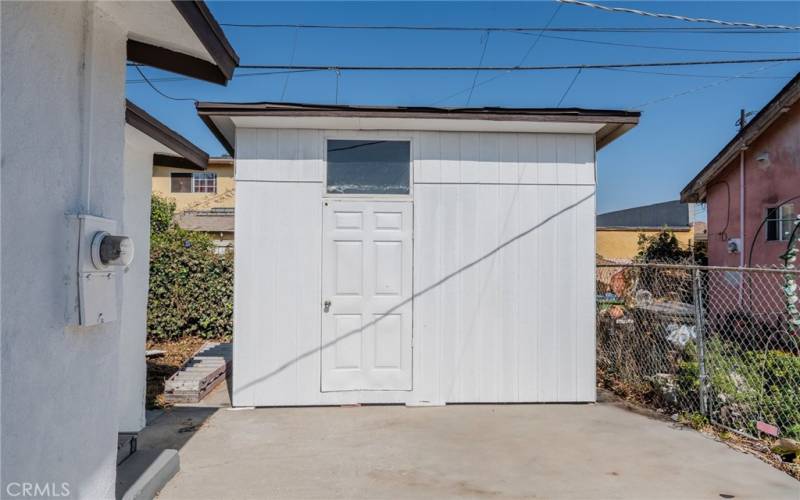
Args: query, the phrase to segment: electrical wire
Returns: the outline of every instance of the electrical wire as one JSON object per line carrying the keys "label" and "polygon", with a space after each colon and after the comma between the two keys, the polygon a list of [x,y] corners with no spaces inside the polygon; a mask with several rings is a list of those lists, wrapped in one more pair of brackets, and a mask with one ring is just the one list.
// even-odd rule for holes
{"label": "electrical wire", "polygon": [[572,88],[581,73],[582,69],[578,69],[571,81],[559,100],[557,105],[556,106],[557,108],[561,107],[561,105],[567,95]]}
{"label": "electrical wire", "polygon": [[697,18],[685,16],[645,11],[637,9],[618,7],[610,7],[580,0],[556,0],[562,3],[592,8],[608,12],[634,14],[642,16],[683,21],[690,22],[715,24],[730,27],[739,27],[759,29],[800,30],[800,26],[795,26],[768,24],[761,24],[748,22],[728,21],[704,18]]}
{"label": "electrical wire", "polygon": [[724,185],[726,188],[727,208],[726,211],[726,221],[724,226],[722,230],[717,233],[719,235],[724,239],[727,239],[727,230],[729,226],[731,209],[731,198],[730,185],[727,181],[723,180],[719,180],[708,185],[706,189],[708,191],[712,187],[716,185]]}
{"label": "electrical wire", "polygon": [[[327,68],[323,70],[299,70],[277,71],[242,73],[236,73],[236,79],[248,77],[280,75],[299,73],[305,73],[327,71]],[[196,81],[196,79],[188,77],[162,77],[158,78],[149,78],[149,82],[164,82],[187,81]],[[138,80],[127,80],[125,84],[133,84],[148,83],[143,79]],[[135,67],[139,65],[129,65]]]}
{"label": "electrical wire", "polygon": [[735,75],[728,78],[697,87],[684,91],[676,93],[660,98],[645,102],[636,106],[635,109],[640,109],[647,106],[680,97],[700,91],[715,87],[736,79],[773,68],[784,63],[775,63],[777,64],[763,66],[752,71],[739,75]]}
{"label": "electrical wire", "polygon": [[340,70],[336,69],[335,72],[336,79],[335,80],[335,104],[339,104],[339,87],[341,72]]}
{"label": "electrical wire", "polygon": [[[539,34],[529,46],[517,66],[524,64],[528,57],[536,47],[544,30],[548,28],[561,8],[561,4],[557,4],[557,5],[553,12],[546,23],[544,29],[539,32]],[[477,85],[473,84],[473,89],[490,83],[508,74],[508,71],[488,78],[478,83]],[[464,93],[470,89],[464,89],[432,103],[433,106],[439,104]]]}
{"label": "electrical wire", "polygon": [[220,23],[221,27],[253,29],[312,29],[335,30],[427,31],[464,32],[474,31],[511,32],[536,32],[540,31],[553,32],[623,33],[672,33],[676,32],[687,33],[740,34],[783,34],[788,32],[783,29],[749,28],[709,27],[634,27],[578,26],[545,27],[535,26],[508,27],[496,26],[437,26],[415,25],[352,25],[330,24],[278,23]]}
{"label": "electrical wire", "polygon": [[[480,58],[478,64],[479,67],[482,66],[488,45],[491,31],[487,31],[485,37],[483,41],[483,46]],[[469,106],[475,87],[480,70],[476,70],[473,79],[466,102],[466,106]]]}
{"label": "electrical wire", "polygon": [[[297,28],[294,33],[292,48],[289,63],[293,64],[296,51],[299,31]],[[287,90],[288,84],[291,75],[290,73],[286,75],[281,94],[280,101],[283,101]]]}
{"label": "electrical wire", "polygon": [[[747,50],[736,50],[716,49],[694,48],[636,44],[630,43],[600,41],[554,35],[539,35],[543,38],[560,40],[600,45],[626,47],[627,48],[639,48],[651,50],[663,50],[687,52],[714,53],[749,54],[800,54],[800,51]],[[533,33],[519,32],[518,35],[535,36]]]}
{"label": "electrical wire", "polygon": [[144,73],[140,66],[136,65],[138,66],[134,66],[136,70],[140,75],[145,82],[157,93],[163,97],[175,101],[188,101],[197,102],[197,100],[192,98],[178,98],[170,96],[164,93],[157,88],[147,77]]}
{"label": "electrical wire", "polygon": [[[686,77],[691,78],[704,78],[702,79],[718,78],[722,79],[730,77],[732,75],[719,75],[699,74],[677,73],[654,71],[644,71],[632,69],[614,68],[606,68],[607,71],[628,72],[646,75],[661,76]],[[739,76],[743,79],[762,79],[789,80],[795,77],[791,75],[789,76]]]}
{"label": "electrical wire", "polygon": [[238,67],[245,69],[264,69],[358,71],[473,71],[477,70],[488,71],[536,71],[582,69],[633,68],[644,67],[666,67],[716,65],[725,65],[778,62],[787,62],[800,61],[800,57],[783,57],[781,58],[733,59],[723,60],[687,61],[675,61],[632,63],[554,65],[526,66],[390,66],[336,65],[282,65],[260,64],[243,64]]}

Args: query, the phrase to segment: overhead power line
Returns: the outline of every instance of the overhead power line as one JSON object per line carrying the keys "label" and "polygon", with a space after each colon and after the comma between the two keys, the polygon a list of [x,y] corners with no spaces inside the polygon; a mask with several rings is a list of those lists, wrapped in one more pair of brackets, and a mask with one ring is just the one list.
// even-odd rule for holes
{"label": "overhead power line", "polygon": [[800,30],[800,26],[795,26],[772,24],[763,24],[747,22],[729,21],[705,18],[697,18],[685,16],[645,11],[637,9],[618,7],[610,7],[580,0],[557,0],[562,3],[587,7],[614,13],[621,13],[634,14],[642,16],[691,22],[715,24],[730,27],[736,27],[756,29],[798,30]]}
{"label": "overhead power line", "polygon": [[690,33],[743,34],[786,33],[786,29],[707,27],[619,27],[597,26],[562,26],[558,27],[524,26],[511,27],[493,26],[437,26],[415,25],[351,25],[329,24],[275,23],[268,24],[258,23],[220,23],[222,27],[252,29],[310,29],[333,30],[424,31],[451,31],[456,32],[475,31],[484,32],[488,31],[497,32],[581,32],[604,33],[673,33],[677,32]]}
{"label": "overhead power line", "polygon": [[[714,79],[725,79],[730,78],[731,75],[680,73],[657,71],[645,71],[633,69],[615,68],[605,68],[609,71],[624,72],[646,75],[657,76],[684,77],[687,78]],[[777,75],[775,76],[740,76],[741,79],[753,79],[760,80],[764,79],[769,80],[791,80],[795,75]]]}
{"label": "overhead power line", "polygon": [[[237,72],[236,77],[237,78],[270,76],[277,75],[284,75],[298,73],[306,73],[323,71],[327,71],[327,67],[325,70],[300,70],[278,71],[268,71],[244,73]],[[158,77],[156,78],[148,78],[147,81],[143,79],[133,80],[126,80],[126,84],[138,84],[152,82],[152,83],[163,82],[190,81],[196,81],[196,79],[189,77]],[[137,67],[138,65],[128,65],[132,67]]]}
{"label": "overhead power line", "polygon": [[560,107],[566,97],[574,85],[576,81],[581,73],[582,69],[578,69],[578,70],[572,79],[559,100],[556,106],[557,108]]}
{"label": "overhead power line", "polygon": [[157,93],[163,97],[175,101],[191,101],[196,102],[196,100],[192,98],[178,98],[170,96],[164,93],[155,86],[148,78],[144,73],[140,66],[138,64],[135,68],[145,82]]}
{"label": "overhead power line", "polygon": [[[800,51],[750,50],[717,49],[703,48],[681,47],[654,45],[649,45],[629,43],[604,41],[552,35],[541,35],[542,38],[561,40],[591,44],[632,48],[639,48],[651,50],[663,50],[687,52],[714,53],[749,54],[800,54]],[[533,33],[521,32],[518,35],[535,36]]]}
{"label": "overhead power line", "polygon": [[739,75],[734,75],[722,80],[683,91],[642,103],[636,106],[635,109],[640,109],[647,106],[680,97],[700,91],[715,87],[736,79],[744,78],[750,75],[770,69],[785,63],[777,63],[775,64],[765,65],[754,70],[743,73]]}
{"label": "overhead power line", "polygon": [[[449,95],[446,97],[435,101],[432,105],[434,106],[469,91],[471,95],[475,88],[483,86],[492,82],[509,74],[509,72],[498,74],[485,79],[477,83],[473,82],[473,85],[470,87]],[[539,31],[538,35],[528,47],[517,65],[523,65],[540,41],[543,30],[549,27],[560,10],[562,5],[559,2],[556,6],[541,32]]]}
{"label": "overhead power line", "polygon": [[[480,58],[478,63],[479,67],[482,65],[486,52],[488,46],[491,33],[492,32],[488,31],[485,36],[483,40],[483,46]],[[466,102],[466,106],[469,106],[476,85],[477,79],[480,73],[480,69],[475,71],[473,79]]]}
{"label": "overhead power line", "polygon": [[363,71],[511,71],[540,71],[578,69],[598,69],[621,68],[698,66],[709,65],[727,65],[778,62],[787,62],[800,61],[800,57],[783,57],[781,58],[733,59],[723,60],[687,61],[676,61],[633,63],[595,64],[550,65],[528,66],[392,66],[337,65],[281,65],[259,64],[243,64],[238,67],[245,69],[274,69],[297,70]]}

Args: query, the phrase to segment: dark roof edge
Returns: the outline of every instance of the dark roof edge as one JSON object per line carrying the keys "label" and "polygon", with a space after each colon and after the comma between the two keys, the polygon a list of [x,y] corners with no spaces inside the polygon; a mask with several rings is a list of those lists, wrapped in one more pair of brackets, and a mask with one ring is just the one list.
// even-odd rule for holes
{"label": "dark roof edge", "polygon": [[181,156],[167,154],[155,153],[153,156],[153,166],[187,169],[192,170],[205,170],[205,168],[201,167]]}
{"label": "dark roof edge", "polygon": [[223,31],[203,0],[173,0],[173,4],[189,25],[213,59],[224,76],[228,80],[232,79],[235,69],[239,63],[239,57],[226,37]]}
{"label": "dark roof edge", "polygon": [[563,121],[607,124],[597,134],[597,148],[600,149],[638,124],[641,113],[637,111],[605,110],[574,108],[501,108],[497,107],[471,108],[396,107],[331,105],[263,102],[247,103],[197,102],[196,107],[199,116],[225,148],[229,154],[234,155],[234,147],[213,120],[213,116],[317,116],[425,118],[438,117],[450,119],[465,119],[506,121]]}
{"label": "dark roof edge", "polygon": [[125,122],[181,156],[190,162],[198,168],[205,169],[208,163],[209,157],[207,153],[179,134],[130,101],[126,99]]}
{"label": "dark roof edge", "polygon": [[609,110],[574,108],[505,108],[499,107],[465,108],[409,107],[331,105],[263,102],[248,103],[198,102],[196,106],[199,114],[226,115],[323,116],[393,116],[400,115],[411,118],[438,115],[449,118],[493,119],[524,120],[529,117],[557,119],[571,119],[575,121],[626,123],[637,124],[641,113],[636,111]]}
{"label": "dark roof edge", "polygon": [[757,139],[776,120],[782,115],[781,109],[795,103],[800,97],[800,72],[799,72],[744,126],[718,153],[681,191],[680,198],[681,202],[698,202],[705,199],[704,189],[710,180],[733,159],[733,155]]}

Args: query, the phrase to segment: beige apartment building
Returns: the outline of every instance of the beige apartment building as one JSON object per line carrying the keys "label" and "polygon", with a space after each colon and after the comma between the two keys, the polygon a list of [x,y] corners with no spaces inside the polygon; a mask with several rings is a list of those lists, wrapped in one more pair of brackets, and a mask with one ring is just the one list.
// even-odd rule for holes
{"label": "beige apartment building", "polygon": [[234,163],[232,158],[210,158],[207,169],[203,171],[189,168],[179,159],[164,156],[155,158],[152,179],[152,192],[162,197],[173,200],[176,205],[176,222],[184,229],[209,233],[214,240],[218,251],[224,251],[232,245],[234,238]]}

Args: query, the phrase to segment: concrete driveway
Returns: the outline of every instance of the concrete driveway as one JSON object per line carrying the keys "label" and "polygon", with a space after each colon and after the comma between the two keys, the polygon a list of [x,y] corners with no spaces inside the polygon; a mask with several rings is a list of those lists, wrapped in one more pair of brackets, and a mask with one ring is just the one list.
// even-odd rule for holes
{"label": "concrete driveway", "polygon": [[[260,409],[237,411],[217,409],[180,449],[181,470],[158,496],[162,499],[246,499],[253,498],[308,499],[356,498],[396,499],[413,498],[508,498],[679,499],[800,499],[800,482],[748,455],[733,450],[694,431],[633,413],[611,404],[565,405],[458,405],[423,408],[388,406]],[[199,411],[204,409],[179,408],[169,417],[178,422]]]}

